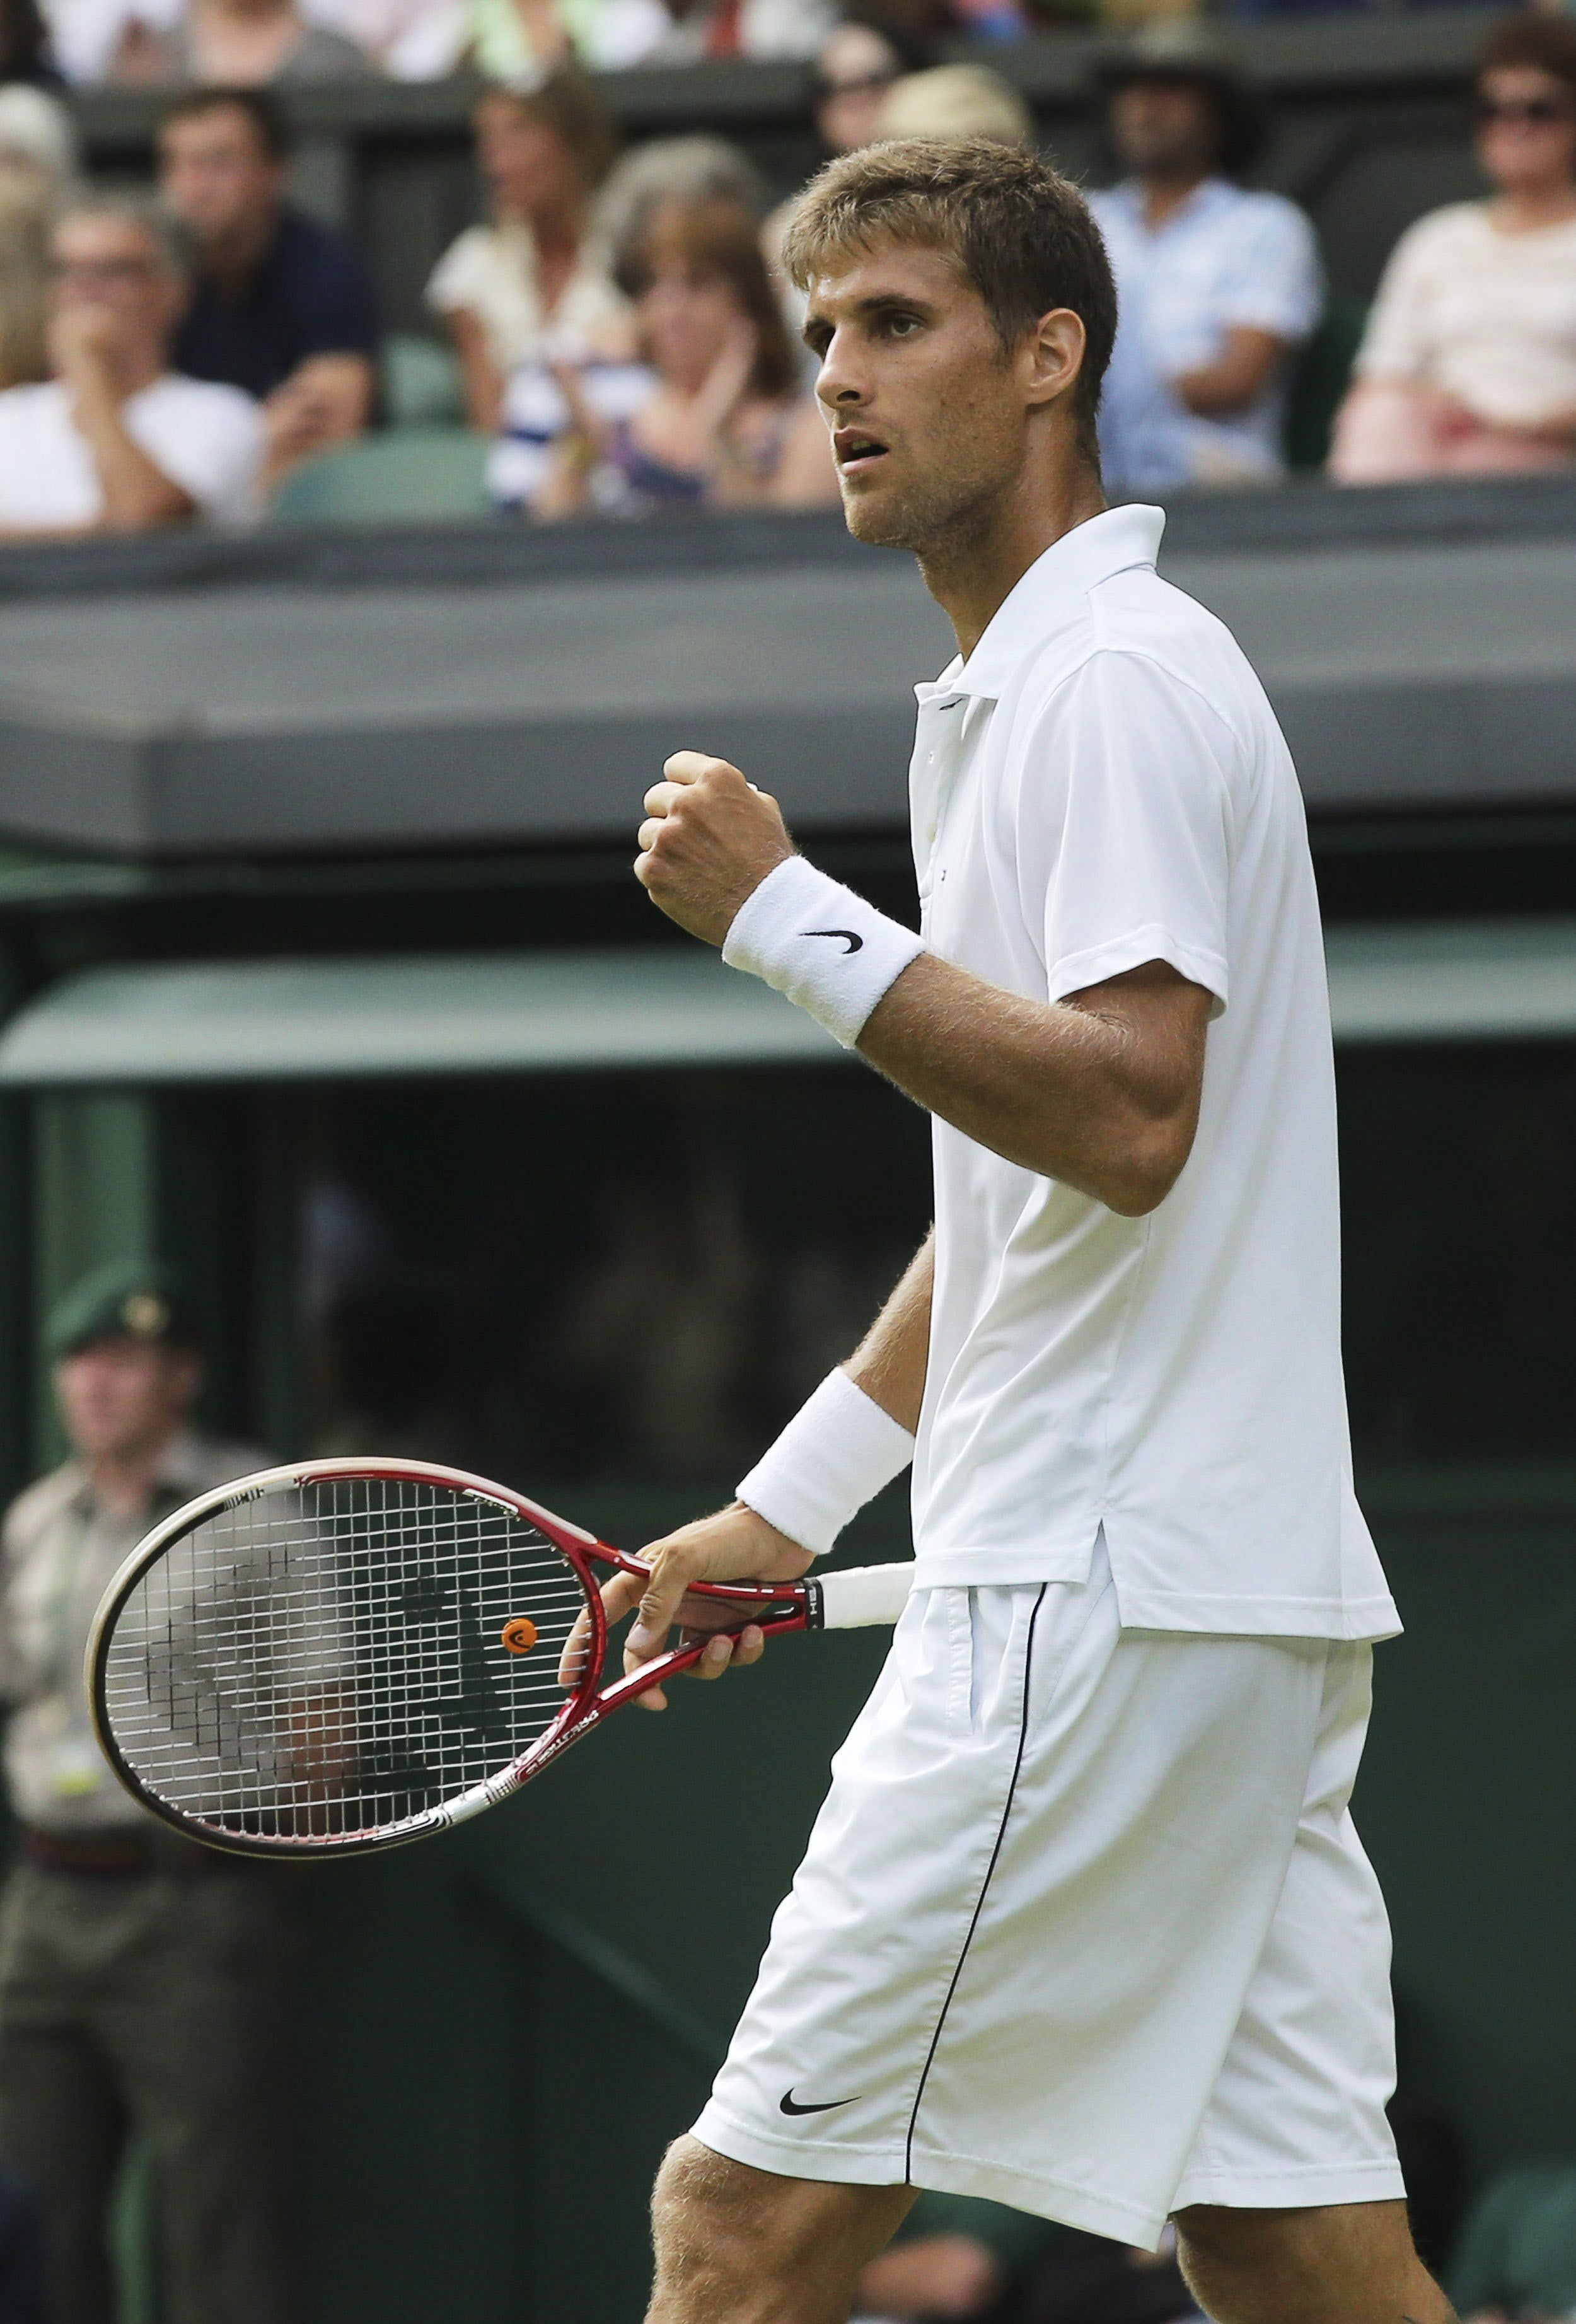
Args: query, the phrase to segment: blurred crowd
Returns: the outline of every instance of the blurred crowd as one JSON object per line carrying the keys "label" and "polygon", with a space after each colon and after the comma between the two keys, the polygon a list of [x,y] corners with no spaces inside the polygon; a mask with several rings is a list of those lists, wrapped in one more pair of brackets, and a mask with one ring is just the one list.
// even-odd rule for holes
{"label": "blurred crowd", "polygon": [[[475,153],[485,213],[445,252],[427,287],[430,337],[386,338],[367,254],[289,198],[290,152],[274,84],[391,69],[401,43],[433,31],[398,0],[335,0],[335,23],[287,0],[53,0],[0,2],[0,537],[255,521],[303,466],[397,429],[411,361],[472,435],[491,506],[525,521],[681,508],[815,507],[837,497],[800,332],[802,305],[778,263],[787,217],[741,149],[710,134],[659,139],[625,150],[586,60],[813,50],[816,133],[825,154],[907,134],[1032,140],[1035,124],[1016,87],[982,62],[933,62],[921,31],[885,14],[824,14],[821,0],[711,0],[671,16],[667,0],[480,0],[462,52],[492,69],[474,104]],[[1112,183],[1091,195],[1119,283],[1122,320],[1106,392],[1101,440],[1109,484],[1128,493],[1276,483],[1309,418],[1338,483],[1562,470],[1576,457],[1576,23],[1533,12],[1501,20],[1480,52],[1474,134],[1485,192],[1423,217],[1400,239],[1366,316],[1327,294],[1313,226],[1294,201],[1253,185],[1268,124],[1265,106],[1203,25],[1181,19],[1147,25],[1108,56],[1090,100],[1103,115]],[[153,190],[137,198],[83,180],[60,71],[166,80]],[[1017,0],[965,0],[976,31]]]}

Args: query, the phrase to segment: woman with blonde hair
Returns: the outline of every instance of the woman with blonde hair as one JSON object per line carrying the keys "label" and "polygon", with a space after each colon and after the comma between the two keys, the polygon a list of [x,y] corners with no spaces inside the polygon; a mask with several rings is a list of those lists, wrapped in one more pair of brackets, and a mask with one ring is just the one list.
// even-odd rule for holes
{"label": "woman with blonde hair", "polygon": [[591,230],[594,201],[617,155],[617,134],[602,99],[583,74],[565,65],[530,90],[493,87],[479,100],[473,114],[478,161],[490,195],[491,219],[463,233],[441,259],[427,288],[427,303],[444,318],[460,359],[472,424],[488,434],[499,426],[504,383],[516,368],[542,360],[550,348],[573,359],[606,342],[625,318],[624,302],[608,276],[603,244]]}
{"label": "woman with blonde hair", "polygon": [[[615,512],[687,506],[807,506],[834,502],[837,487],[827,430],[815,403],[799,384],[797,363],[760,251],[755,223],[748,210],[725,201],[670,199],[655,206],[640,223],[615,271],[631,304],[640,362],[560,367],[549,383],[557,397],[557,424],[545,439],[539,480],[524,498],[540,517],[559,517],[594,507]],[[522,449],[527,417],[512,387],[512,406]]]}

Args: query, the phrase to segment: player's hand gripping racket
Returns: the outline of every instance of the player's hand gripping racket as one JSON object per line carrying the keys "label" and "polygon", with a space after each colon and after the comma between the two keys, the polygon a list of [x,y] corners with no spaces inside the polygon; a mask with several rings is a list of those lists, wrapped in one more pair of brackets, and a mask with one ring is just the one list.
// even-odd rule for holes
{"label": "player's hand gripping racket", "polygon": [[[442,1830],[504,1799],[614,1710],[698,1661],[709,1637],[688,1640],[631,1674],[602,1683],[609,1627],[598,1588],[599,1568],[643,1574],[644,1565],[502,1487],[428,1463],[332,1460],[263,1471],[198,1497],[152,1529],[117,1572],[97,1612],[86,1671],[99,1739],[122,1780],[146,1807],[204,1841],[242,1853],[319,1855],[392,1845]],[[797,1583],[691,1584],[691,1595],[724,1602],[767,1634],[894,1621],[908,1591],[907,1566],[850,1570]]]}

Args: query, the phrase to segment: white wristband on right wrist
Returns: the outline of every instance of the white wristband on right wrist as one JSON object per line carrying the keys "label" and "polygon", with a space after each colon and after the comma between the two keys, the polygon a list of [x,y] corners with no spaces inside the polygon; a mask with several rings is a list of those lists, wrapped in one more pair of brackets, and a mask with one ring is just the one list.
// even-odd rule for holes
{"label": "white wristband on right wrist", "polygon": [[911,1462],[916,1439],[839,1368],[829,1374],[737,1488],[737,1498],[795,1543],[818,1555],[825,1554],[853,1514]]}
{"label": "white wristband on right wrist", "polygon": [[726,964],[755,973],[816,1019],[845,1047],[853,1047],[869,1017],[889,987],[924,947],[920,937],[795,853],[774,868],[741,906],[727,931],[722,954]]}

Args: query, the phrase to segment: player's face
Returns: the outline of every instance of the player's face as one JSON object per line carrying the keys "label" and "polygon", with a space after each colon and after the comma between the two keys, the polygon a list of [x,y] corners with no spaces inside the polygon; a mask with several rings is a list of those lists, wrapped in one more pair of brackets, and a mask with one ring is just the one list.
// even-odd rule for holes
{"label": "player's face", "polygon": [[1004,348],[983,301],[945,254],[929,249],[880,244],[850,254],[843,270],[813,284],[804,337],[822,364],[816,389],[829,425],[847,525],[857,538],[919,551],[985,523],[1020,476],[1028,451],[1028,412],[1018,356]]}
{"label": "player's face", "polygon": [[55,1384],[63,1425],[77,1452],[88,1458],[132,1458],[158,1447],[181,1425],[199,1383],[200,1370],[196,1359],[189,1353],[124,1337],[97,1341],[63,1359],[56,1367]]}

